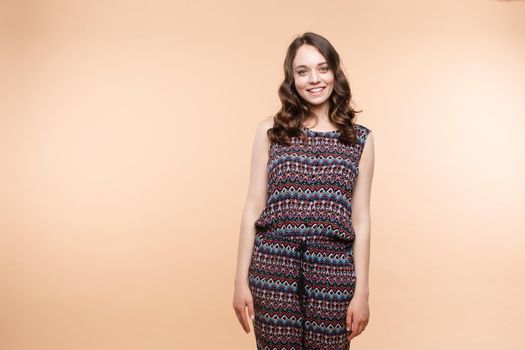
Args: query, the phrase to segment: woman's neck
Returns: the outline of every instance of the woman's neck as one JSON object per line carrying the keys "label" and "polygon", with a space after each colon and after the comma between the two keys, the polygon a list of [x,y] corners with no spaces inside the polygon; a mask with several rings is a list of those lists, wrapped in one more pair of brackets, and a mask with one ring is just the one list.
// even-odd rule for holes
{"label": "woman's neck", "polygon": [[328,105],[329,104],[325,103],[324,104],[317,106],[310,106],[310,110],[318,117],[311,116],[310,118],[307,118],[306,123],[310,124],[315,123],[320,127],[326,126],[330,127],[331,124],[328,115]]}

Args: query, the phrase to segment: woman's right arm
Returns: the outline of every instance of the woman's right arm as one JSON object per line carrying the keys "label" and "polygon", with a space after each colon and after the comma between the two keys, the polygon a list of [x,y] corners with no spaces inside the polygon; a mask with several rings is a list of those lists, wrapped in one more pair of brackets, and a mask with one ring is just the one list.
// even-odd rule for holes
{"label": "woman's right arm", "polygon": [[267,136],[267,130],[273,126],[273,116],[265,119],[257,126],[252,148],[249,185],[242,216],[241,227],[239,236],[236,273],[234,282],[235,288],[233,300],[233,306],[237,317],[245,332],[249,333],[250,329],[248,320],[246,316],[246,307],[251,318],[254,319],[254,313],[253,298],[249,288],[248,275],[249,268],[251,261],[255,235],[255,222],[264,209],[266,202],[267,187],[268,183],[267,174],[267,165],[270,142]]}
{"label": "woman's right arm", "polygon": [[265,207],[268,182],[267,175],[267,166],[270,143],[267,134],[267,130],[273,127],[273,115],[260,122],[257,126],[252,147],[249,184],[242,217],[238,245],[238,253],[236,274],[234,282],[236,286],[240,284],[248,284],[248,269],[250,264],[255,235],[255,228],[254,223]]}

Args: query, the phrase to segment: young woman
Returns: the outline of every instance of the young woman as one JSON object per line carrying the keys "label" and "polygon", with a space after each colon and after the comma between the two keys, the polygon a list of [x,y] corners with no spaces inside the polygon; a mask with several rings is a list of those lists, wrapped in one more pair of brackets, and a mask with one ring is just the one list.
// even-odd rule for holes
{"label": "young woman", "polygon": [[284,64],[285,78],[279,90],[282,107],[276,114],[261,121],[257,128],[252,150],[251,174],[240,234],[233,306],[240,323],[246,332],[250,331],[246,310],[252,320],[258,349],[349,350],[351,339],[364,331],[369,319],[368,282],[371,220],[370,215],[370,198],[374,164],[374,148],[371,130],[353,121],[357,112],[350,107],[351,91],[346,77],[340,66],[339,54],[323,36],[308,32],[294,39],[289,46]]}

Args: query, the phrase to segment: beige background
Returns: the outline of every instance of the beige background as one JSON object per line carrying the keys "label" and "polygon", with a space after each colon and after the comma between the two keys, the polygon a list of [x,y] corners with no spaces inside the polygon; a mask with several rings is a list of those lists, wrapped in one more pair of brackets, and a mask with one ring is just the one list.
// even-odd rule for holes
{"label": "beige background", "polygon": [[287,46],[296,35],[310,30],[326,36],[340,53],[351,83],[356,108],[365,110],[356,121],[374,130],[376,146],[376,164],[372,197],[373,226],[370,277],[370,323],[365,332],[352,341],[352,349],[524,349],[525,314],[524,132],[525,122],[525,1],[466,0],[338,1],[39,1],[3,0],[0,11],[0,350],[256,349],[253,333],[244,334],[231,307],[240,216],[247,189],[250,149],[257,122],[278,110],[277,88],[283,77],[282,64]]}

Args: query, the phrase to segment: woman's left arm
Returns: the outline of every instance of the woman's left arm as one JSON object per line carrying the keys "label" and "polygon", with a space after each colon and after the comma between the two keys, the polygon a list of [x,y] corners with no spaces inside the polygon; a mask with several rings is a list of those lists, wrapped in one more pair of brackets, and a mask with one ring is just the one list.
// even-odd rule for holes
{"label": "woman's left arm", "polygon": [[371,191],[374,167],[374,143],[372,131],[370,132],[366,140],[361,156],[359,166],[359,173],[356,181],[352,198],[352,224],[354,228],[356,236],[353,245],[353,249],[357,282],[354,296],[359,297],[368,298],[369,291],[368,284],[368,277],[370,256],[370,238],[371,226],[370,203]]}
{"label": "woman's left arm", "polygon": [[356,286],[354,294],[350,304],[347,319],[347,324],[351,330],[350,339],[360,334],[368,324],[369,314],[368,300],[369,294],[369,283],[370,239],[371,226],[370,203],[371,191],[374,168],[374,141],[372,132],[369,132],[364,146],[362,152],[359,164],[359,173],[355,185],[352,198],[352,223],[356,236],[352,246],[356,279]]}

